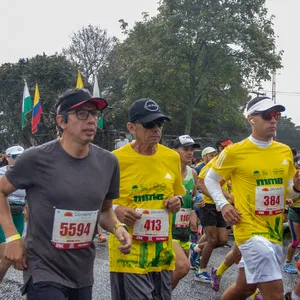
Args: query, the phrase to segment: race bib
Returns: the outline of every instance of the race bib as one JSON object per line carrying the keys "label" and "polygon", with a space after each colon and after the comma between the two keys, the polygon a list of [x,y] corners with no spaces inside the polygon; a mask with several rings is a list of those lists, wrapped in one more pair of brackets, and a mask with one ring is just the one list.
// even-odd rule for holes
{"label": "race bib", "polygon": [[141,219],[137,220],[134,225],[133,232],[133,239],[136,240],[146,241],[159,242],[166,241],[168,240],[169,222],[169,215],[167,210],[161,210],[141,209],[137,208],[136,211],[142,215]]}
{"label": "race bib", "polygon": [[282,213],[282,212],[284,208],[284,188],[283,186],[277,187],[270,187],[264,186],[262,187],[258,186],[260,187],[256,187],[256,195],[255,200],[256,198],[255,209],[255,214],[262,215],[273,215]]}
{"label": "race bib", "polygon": [[174,227],[175,226],[177,228],[187,228],[189,225],[190,215],[191,209],[181,208],[180,211],[179,210],[176,214]]}
{"label": "race bib", "polygon": [[94,211],[77,211],[69,210],[55,209],[54,222],[53,226],[52,239],[52,243],[55,248],[64,250],[69,249],[76,249],[87,248],[91,245],[94,232],[97,220],[98,210]]}

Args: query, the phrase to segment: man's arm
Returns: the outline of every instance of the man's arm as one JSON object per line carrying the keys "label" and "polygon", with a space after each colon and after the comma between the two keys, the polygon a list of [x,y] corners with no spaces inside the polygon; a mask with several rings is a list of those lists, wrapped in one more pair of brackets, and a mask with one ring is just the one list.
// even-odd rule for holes
{"label": "man's arm", "polygon": [[18,232],[15,227],[13,222],[9,204],[8,203],[7,196],[16,190],[16,189],[9,181],[5,175],[0,179],[0,224],[3,230],[6,237],[13,236],[13,235],[18,234]]}
{"label": "man's arm", "polygon": [[124,226],[119,226],[115,228],[116,224],[120,223],[120,222],[117,217],[112,208],[112,200],[105,199],[103,203],[100,215],[99,223],[102,228],[114,234],[120,242],[122,244],[118,248],[122,253],[126,254],[130,253],[132,241],[132,238]]}
{"label": "man's arm", "polygon": [[[211,199],[213,199],[213,198],[210,194],[206,187],[204,179],[200,178],[198,178],[198,186],[199,188],[202,192],[204,194]],[[221,190],[223,194],[226,199],[231,199],[229,200],[233,201],[233,197],[230,193],[226,191],[222,188],[221,189]],[[219,183],[220,187],[223,186],[223,185],[225,181],[222,179]]]}
{"label": "man's arm", "polygon": [[[7,198],[8,195],[16,190],[16,189],[10,182],[5,175],[0,179],[0,224],[4,232],[6,239],[12,237],[19,235],[19,234],[14,224],[11,213]],[[16,268],[22,270],[27,267],[26,262],[24,245],[21,237],[14,240],[7,242],[4,253],[4,257],[12,262]]]}
{"label": "man's arm", "polygon": [[210,169],[205,178],[204,182],[210,195],[211,195],[211,199],[213,199],[216,204],[217,208],[222,211],[222,214],[225,220],[226,221],[232,224],[238,224],[240,221],[240,215],[241,213],[230,204],[227,200],[223,194],[220,184],[221,179],[222,180],[221,176],[214,171],[215,170]]}

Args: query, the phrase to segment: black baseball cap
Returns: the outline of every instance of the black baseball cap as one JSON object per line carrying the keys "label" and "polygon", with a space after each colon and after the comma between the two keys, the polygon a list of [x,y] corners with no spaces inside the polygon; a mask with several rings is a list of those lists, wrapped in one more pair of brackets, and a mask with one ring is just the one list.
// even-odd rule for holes
{"label": "black baseball cap", "polygon": [[108,104],[106,100],[102,98],[97,97],[93,97],[87,89],[69,89],[64,93],[60,96],[61,100],[60,104],[58,105],[56,110],[57,114],[68,111],[83,104],[87,102],[91,102],[96,104],[98,109],[102,110],[106,108]]}
{"label": "black baseball cap", "polygon": [[194,140],[188,135],[183,135],[176,138],[173,143],[173,148],[186,147],[193,146],[193,148],[200,148],[200,144],[194,142]]}
{"label": "black baseball cap", "polygon": [[145,123],[153,121],[157,119],[161,119],[165,120],[170,121],[170,118],[163,114],[163,113],[160,107],[154,100],[147,98],[144,98],[137,100],[130,106],[128,115],[129,119],[129,122],[133,122],[138,121]]}

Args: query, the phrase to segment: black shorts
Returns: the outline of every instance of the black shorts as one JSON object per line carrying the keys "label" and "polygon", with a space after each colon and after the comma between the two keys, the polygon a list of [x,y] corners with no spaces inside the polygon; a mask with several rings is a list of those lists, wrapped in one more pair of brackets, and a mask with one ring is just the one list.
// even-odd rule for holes
{"label": "black shorts", "polygon": [[227,224],[224,219],[221,212],[216,210],[216,205],[212,204],[205,204],[205,206],[200,208],[200,220],[202,227],[212,226],[216,226],[218,228],[226,228],[227,226]]}
{"label": "black shorts", "polygon": [[92,286],[89,286],[81,288],[70,288],[62,285],[56,282],[40,282],[33,284],[32,277],[28,282],[25,293],[27,293],[27,300],[39,300],[37,299],[46,300],[92,300]]}

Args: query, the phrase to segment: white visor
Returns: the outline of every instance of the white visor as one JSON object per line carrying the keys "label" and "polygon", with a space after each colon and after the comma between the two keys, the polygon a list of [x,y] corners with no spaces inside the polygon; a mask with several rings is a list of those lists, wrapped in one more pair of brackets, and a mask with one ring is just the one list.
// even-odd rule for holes
{"label": "white visor", "polygon": [[246,116],[251,115],[256,112],[263,112],[271,109],[276,108],[276,111],[281,112],[285,111],[285,107],[281,105],[275,104],[270,98],[266,98],[258,102],[252,106],[246,111]]}

